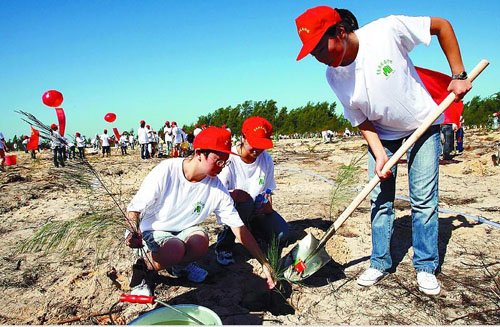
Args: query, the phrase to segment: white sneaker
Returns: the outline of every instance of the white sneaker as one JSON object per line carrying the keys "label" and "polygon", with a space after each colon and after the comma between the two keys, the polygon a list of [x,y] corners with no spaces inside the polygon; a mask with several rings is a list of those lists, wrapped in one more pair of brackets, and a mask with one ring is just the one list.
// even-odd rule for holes
{"label": "white sneaker", "polygon": [[440,287],[436,278],[435,275],[427,272],[422,271],[417,273],[417,281],[419,289],[422,292],[429,295],[438,295],[440,292]]}
{"label": "white sneaker", "polygon": [[143,279],[139,285],[132,287],[130,295],[142,296],[151,296],[153,295],[151,290],[149,286],[146,283],[145,279]]}
{"label": "white sneaker", "polygon": [[216,259],[218,263],[224,266],[235,263],[232,252],[228,251],[217,251],[216,249],[215,253],[216,255]]}
{"label": "white sneaker", "polygon": [[386,272],[382,272],[376,269],[370,267],[364,271],[362,275],[358,277],[357,281],[358,285],[365,286],[371,286],[378,282],[379,281],[388,274]]}

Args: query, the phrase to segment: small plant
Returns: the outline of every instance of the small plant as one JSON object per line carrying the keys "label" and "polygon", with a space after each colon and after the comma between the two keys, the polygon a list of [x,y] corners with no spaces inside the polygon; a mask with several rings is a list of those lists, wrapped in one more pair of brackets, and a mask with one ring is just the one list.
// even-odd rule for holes
{"label": "small plant", "polygon": [[283,265],[283,258],[281,258],[281,248],[279,244],[280,238],[273,234],[271,238],[269,246],[267,252],[267,258],[273,270],[272,273],[273,280],[279,282],[285,280],[284,273],[286,269]]}
{"label": "small plant", "polygon": [[360,166],[361,161],[367,153],[367,151],[361,155],[351,158],[349,165],[342,165],[339,169],[338,175],[335,180],[334,179],[335,184],[331,190],[330,195],[330,219],[338,214],[339,210],[351,196],[352,192],[350,188],[359,181],[361,167]]}

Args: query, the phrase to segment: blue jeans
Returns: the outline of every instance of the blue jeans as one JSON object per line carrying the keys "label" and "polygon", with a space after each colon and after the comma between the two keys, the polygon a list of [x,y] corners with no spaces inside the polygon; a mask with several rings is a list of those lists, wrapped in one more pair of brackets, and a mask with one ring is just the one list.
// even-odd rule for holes
{"label": "blue jeans", "polygon": [[141,155],[141,159],[149,159],[150,155],[148,149],[148,143],[143,143],[145,144],[140,144]]}
{"label": "blue jeans", "polygon": [[451,160],[452,158],[451,153],[454,149],[454,134],[452,124],[445,124],[441,125],[441,134],[442,132],[444,138],[443,151],[443,159],[446,160]]}
{"label": "blue jeans", "polygon": [[[433,274],[439,265],[438,242],[438,194],[439,160],[441,149],[439,126],[431,126],[428,131],[407,151],[408,165],[408,173],[412,220],[412,243],[414,251],[413,264],[417,272],[425,271]],[[392,260],[390,250],[390,243],[394,228],[394,205],[397,164],[392,169],[392,176],[386,180],[378,184],[371,193],[372,250],[370,262],[371,267],[381,271],[386,271],[392,267]],[[381,140],[389,158],[399,149],[403,139],[391,141]],[[370,180],[374,175],[375,161],[370,148],[368,163],[368,169]]]}
{"label": "blue jeans", "polygon": [[[285,220],[275,211],[269,214],[253,215],[254,205],[254,201],[250,199],[247,202],[235,203],[235,207],[239,214],[245,226],[247,226],[254,236],[257,236],[270,243],[273,235],[277,238],[280,234],[280,243],[283,244],[287,239],[289,235],[289,226]],[[235,236],[232,231],[231,228],[225,225],[223,230],[218,235],[215,247],[216,251],[231,251],[235,243]]]}

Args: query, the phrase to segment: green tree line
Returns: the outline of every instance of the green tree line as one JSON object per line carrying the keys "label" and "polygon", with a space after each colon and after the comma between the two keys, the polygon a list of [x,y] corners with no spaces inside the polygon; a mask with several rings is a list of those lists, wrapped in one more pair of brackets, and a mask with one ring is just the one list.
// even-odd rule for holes
{"label": "green tree line", "polygon": [[[276,100],[265,100],[263,101],[247,101],[234,107],[218,108],[213,112],[199,117],[197,122],[200,126],[204,124],[208,126],[219,126],[226,124],[234,133],[238,134],[241,129],[243,123],[248,117],[255,116],[259,116],[265,118],[270,121],[273,126],[273,134],[284,134],[316,132],[329,129],[333,131],[344,131],[345,127],[351,127],[349,122],[342,115],[335,112],[337,104],[328,102],[308,103],[304,106],[290,110],[286,107],[278,108]],[[195,124],[187,126],[183,126],[188,130],[192,130]]]}

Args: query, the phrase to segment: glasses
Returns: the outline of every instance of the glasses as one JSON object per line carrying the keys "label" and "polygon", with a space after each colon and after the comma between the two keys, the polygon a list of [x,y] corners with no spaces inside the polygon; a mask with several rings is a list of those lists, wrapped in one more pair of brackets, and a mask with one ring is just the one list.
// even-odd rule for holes
{"label": "glasses", "polygon": [[214,160],[214,161],[218,167],[223,168],[229,165],[230,165],[231,162],[227,160],[215,159]]}

